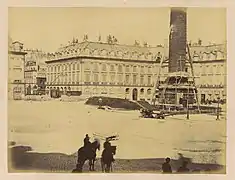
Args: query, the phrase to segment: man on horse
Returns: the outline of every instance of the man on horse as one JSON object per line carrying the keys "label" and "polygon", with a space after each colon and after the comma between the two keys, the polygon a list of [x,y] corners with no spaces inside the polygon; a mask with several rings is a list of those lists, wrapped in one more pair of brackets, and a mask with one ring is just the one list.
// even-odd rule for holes
{"label": "man on horse", "polygon": [[87,133],[84,139],[84,146],[85,148],[89,146],[91,144],[89,135]]}
{"label": "man on horse", "polygon": [[106,140],[103,145],[104,149],[106,149],[110,147],[111,145],[110,140],[109,142],[109,138],[106,138]]}
{"label": "man on horse", "polygon": [[94,163],[96,159],[96,151],[97,149],[100,150],[100,143],[98,139],[96,138],[95,137],[94,142],[91,143],[88,134],[86,134],[86,137],[84,139],[84,146],[80,148],[79,148],[78,152],[77,167],[76,169],[79,169],[80,172],[82,172],[82,169],[84,164],[86,160],[89,160],[89,170],[95,171],[94,170]]}
{"label": "man on horse", "polygon": [[104,149],[102,153],[101,160],[102,167],[102,171],[109,172],[110,172],[112,162],[114,162],[115,161],[113,156],[115,155],[115,150],[117,149],[112,149],[117,147],[115,146],[111,146],[111,143],[109,142],[110,138],[106,138],[106,141],[104,143]]}

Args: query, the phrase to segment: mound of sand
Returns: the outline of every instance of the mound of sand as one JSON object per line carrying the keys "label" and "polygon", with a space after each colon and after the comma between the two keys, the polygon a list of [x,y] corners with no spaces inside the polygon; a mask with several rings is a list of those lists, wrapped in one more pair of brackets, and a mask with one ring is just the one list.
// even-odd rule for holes
{"label": "mound of sand", "polygon": [[[118,108],[130,110],[139,110],[141,107],[137,104],[126,99],[116,98],[105,97],[99,96],[94,96],[96,97],[91,97],[87,100],[85,104],[92,105],[97,105],[108,106],[112,108]],[[100,104],[99,100],[101,97],[102,101]]]}

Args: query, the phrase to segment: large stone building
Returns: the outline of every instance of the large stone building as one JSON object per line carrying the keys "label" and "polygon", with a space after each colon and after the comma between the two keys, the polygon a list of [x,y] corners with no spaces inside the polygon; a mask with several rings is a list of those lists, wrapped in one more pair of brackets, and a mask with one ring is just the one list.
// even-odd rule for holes
{"label": "large stone building", "polygon": [[23,44],[17,41],[12,41],[10,37],[8,40],[8,99],[13,99],[17,100],[18,99],[22,99],[25,93],[24,75],[24,71],[25,55],[28,54],[24,51]]}
{"label": "large stone building", "polygon": [[137,45],[133,46],[105,43],[84,41],[80,43],[74,43],[62,49],[54,54],[51,59],[46,62],[48,65],[47,80],[47,89],[58,89],[64,94],[68,93],[73,94],[81,94],[88,97],[98,95],[131,99],[135,100],[144,99],[151,99],[153,89],[154,81],[156,78],[158,70],[158,62],[163,57],[164,49],[162,46],[153,48],[149,47],[141,47]]}
{"label": "large stone building", "polygon": [[[79,95],[83,95],[87,97],[100,95],[105,96],[125,98],[133,100],[141,100],[139,99],[151,100],[153,94],[154,88],[160,67],[160,60],[163,58],[167,59],[168,49],[160,45],[156,47],[142,46],[137,45],[131,46],[126,45],[84,41],[80,43],[74,43],[59,49],[56,53],[50,54],[50,58],[47,62],[47,90],[54,89],[59,90],[61,94]],[[193,65],[196,78],[196,82],[199,92],[199,99],[202,104],[207,100],[213,100],[218,98],[226,99],[226,44],[216,45],[211,45],[205,46],[200,42],[190,45],[190,53],[193,59]],[[166,76],[168,72],[168,68],[166,64],[161,70],[161,75],[164,81],[164,75]],[[190,66],[186,63],[186,71],[191,72]]]}

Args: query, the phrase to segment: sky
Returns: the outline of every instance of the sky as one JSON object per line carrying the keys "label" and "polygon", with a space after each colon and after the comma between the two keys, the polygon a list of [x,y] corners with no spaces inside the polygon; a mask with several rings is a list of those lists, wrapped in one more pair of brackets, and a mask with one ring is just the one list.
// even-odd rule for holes
{"label": "sky", "polygon": [[[135,40],[137,40],[142,43],[145,41],[150,45],[154,45],[163,44],[168,41],[170,18],[169,20],[170,8],[93,8],[95,7],[80,8],[66,7],[68,8],[34,7],[10,7],[8,14],[8,29],[9,35],[14,41],[17,40],[24,43],[25,48],[37,48],[49,52],[53,52],[57,50],[61,44],[67,44],[67,42],[72,40],[73,37],[77,38],[81,42],[84,34],[88,34],[89,41],[98,41],[99,34],[101,35],[102,41],[106,41],[106,37],[110,34],[115,36],[118,40],[120,44],[128,44],[133,45]],[[226,39],[226,8],[187,8],[188,39],[196,43],[200,37],[204,44],[213,43],[223,43]]]}

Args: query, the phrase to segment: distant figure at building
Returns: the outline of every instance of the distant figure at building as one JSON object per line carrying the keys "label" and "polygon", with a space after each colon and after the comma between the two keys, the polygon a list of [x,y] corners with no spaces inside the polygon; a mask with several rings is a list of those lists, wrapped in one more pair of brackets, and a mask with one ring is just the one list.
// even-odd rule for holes
{"label": "distant figure at building", "polygon": [[188,173],[189,171],[188,167],[187,169],[188,162],[187,161],[183,161],[182,165],[178,170],[177,172],[180,173]]}
{"label": "distant figure at building", "polygon": [[165,160],[165,161],[162,165],[162,169],[163,173],[172,173],[172,171],[170,163],[170,159],[168,156]]}

